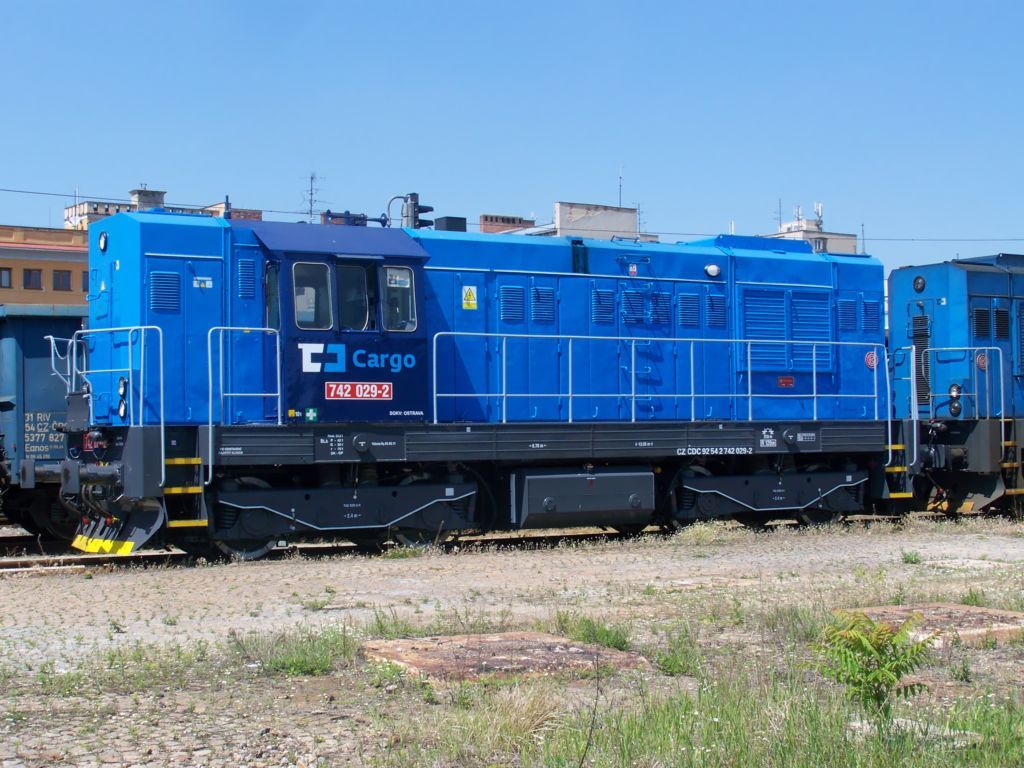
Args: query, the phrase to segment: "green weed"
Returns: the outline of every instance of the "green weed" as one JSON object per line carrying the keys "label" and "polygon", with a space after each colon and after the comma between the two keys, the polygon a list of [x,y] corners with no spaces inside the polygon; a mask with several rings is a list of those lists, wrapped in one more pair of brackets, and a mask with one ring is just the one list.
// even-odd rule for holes
{"label": "green weed", "polygon": [[628,626],[622,625],[609,625],[579,613],[559,610],[556,614],[554,620],[555,631],[578,642],[590,643],[620,650],[628,650],[630,646]]}

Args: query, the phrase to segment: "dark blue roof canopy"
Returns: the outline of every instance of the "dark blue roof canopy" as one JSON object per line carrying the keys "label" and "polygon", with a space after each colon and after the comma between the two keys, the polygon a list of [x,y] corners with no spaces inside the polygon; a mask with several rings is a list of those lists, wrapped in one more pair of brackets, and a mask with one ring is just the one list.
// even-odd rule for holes
{"label": "dark blue roof canopy", "polygon": [[306,253],[401,257],[426,259],[429,255],[401,229],[374,228],[339,225],[324,225],[283,222],[254,222],[238,220],[230,222],[233,228],[250,229],[263,245],[271,251]]}

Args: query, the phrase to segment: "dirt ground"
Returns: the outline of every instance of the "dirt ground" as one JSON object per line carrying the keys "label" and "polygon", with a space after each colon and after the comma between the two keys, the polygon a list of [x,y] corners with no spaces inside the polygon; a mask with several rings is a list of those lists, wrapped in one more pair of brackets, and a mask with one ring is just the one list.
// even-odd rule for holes
{"label": "dirt ground", "polygon": [[[572,610],[629,626],[635,648],[656,636],[660,622],[684,619],[699,623],[702,646],[749,644],[757,652],[784,653],[792,639],[783,619],[805,610],[922,602],[982,602],[997,609],[1024,610],[1024,526],[999,520],[961,523],[912,522],[902,528],[880,525],[758,533],[722,526],[699,526],[669,537],[652,535],[633,540],[533,548],[410,553],[406,556],[347,556],[183,567],[120,568],[0,579],[0,766],[98,765],[358,765],[382,763],[395,738],[396,723],[430,704],[393,695],[359,662],[320,676],[270,675],[224,661],[217,653],[235,638],[284,630],[343,627],[358,635],[383,618],[452,634],[500,629],[549,629],[557,611]],[[1021,646],[973,650],[971,681],[958,683],[935,672],[939,695],[978,691],[1012,691],[1024,686]],[[169,650],[173,671],[152,669],[150,677],[97,690],[76,685],[78,670],[112,668],[112,651],[143,647]]]}

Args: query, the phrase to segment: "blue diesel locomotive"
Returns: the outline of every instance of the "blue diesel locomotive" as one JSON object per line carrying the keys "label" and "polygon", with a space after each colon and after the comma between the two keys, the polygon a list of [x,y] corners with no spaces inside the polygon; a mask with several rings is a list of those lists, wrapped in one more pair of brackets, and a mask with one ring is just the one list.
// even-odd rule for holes
{"label": "blue diesel locomotive", "polygon": [[1023,486],[1018,442],[1024,417],[1024,255],[1001,254],[991,256],[894,269],[889,278],[889,334],[895,413],[900,431],[895,439],[897,458],[889,467],[894,496],[913,500],[911,505],[952,514],[977,512],[994,507],[1019,514]]}
{"label": "blue diesel locomotive", "polygon": [[66,459],[29,463],[22,474],[61,481],[63,497],[82,514],[75,546],[88,551],[128,552],[151,540],[252,558],[285,541],[306,537],[342,537],[372,547],[389,536],[401,541],[436,540],[456,531],[602,524],[624,530],[724,517],[754,524],[783,516],[816,523],[860,510],[889,494],[893,408],[885,342],[882,266],[873,257],[816,254],[803,242],[727,236],[685,244],[486,235],[350,226],[235,221],[159,212],[114,215],[90,227],[90,323],[59,352],[70,357]]}

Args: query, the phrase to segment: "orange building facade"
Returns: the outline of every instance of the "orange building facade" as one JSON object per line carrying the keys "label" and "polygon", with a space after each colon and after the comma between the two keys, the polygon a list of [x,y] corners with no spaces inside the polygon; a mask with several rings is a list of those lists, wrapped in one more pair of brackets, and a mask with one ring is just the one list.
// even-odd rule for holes
{"label": "orange building facade", "polygon": [[76,230],[0,225],[0,304],[84,305],[89,288],[87,232]]}

